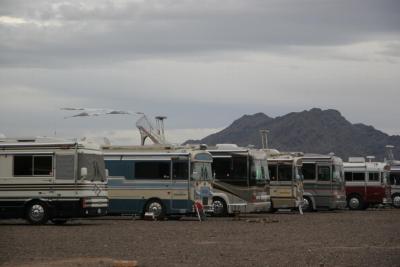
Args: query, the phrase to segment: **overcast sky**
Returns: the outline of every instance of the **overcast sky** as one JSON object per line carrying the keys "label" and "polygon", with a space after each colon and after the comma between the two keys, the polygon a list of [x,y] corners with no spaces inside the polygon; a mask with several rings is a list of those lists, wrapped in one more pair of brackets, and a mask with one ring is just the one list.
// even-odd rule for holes
{"label": "overcast sky", "polygon": [[63,119],[72,112],[61,111],[59,107],[93,107],[122,109],[145,112],[151,117],[162,114],[168,116],[166,123],[169,138],[176,143],[191,138],[200,138],[225,127],[242,115],[263,112],[273,117],[314,107],[337,109],[353,123],[360,122],[370,125],[390,134],[400,134],[400,1],[396,0],[204,0],[140,0],[76,1],[38,0],[32,1],[0,0],[0,133],[9,136],[53,135],[75,137],[105,135],[117,142],[136,142],[138,138],[134,123],[137,117],[126,116]]}

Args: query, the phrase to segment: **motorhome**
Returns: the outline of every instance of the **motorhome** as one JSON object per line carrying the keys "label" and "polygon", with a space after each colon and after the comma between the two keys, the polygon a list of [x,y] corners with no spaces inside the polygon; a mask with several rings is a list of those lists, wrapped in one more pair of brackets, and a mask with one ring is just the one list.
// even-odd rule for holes
{"label": "motorhome", "polygon": [[220,216],[236,213],[266,212],[270,210],[271,204],[269,190],[269,180],[267,159],[264,151],[255,149],[241,148],[233,144],[220,144],[214,147],[209,147],[208,150],[211,154],[213,158],[212,168],[213,174],[213,200],[214,214]]}
{"label": "motorhome", "polygon": [[343,174],[343,160],[331,154],[329,155],[305,154],[302,158],[302,167],[301,169],[303,177],[304,192],[303,195],[303,209],[308,211],[322,209],[344,209],[346,206],[346,197],[345,184]]}
{"label": "motorhome", "polygon": [[24,218],[33,224],[43,224],[50,220],[57,224],[62,224],[71,218],[105,215],[107,211],[108,201],[106,186],[106,175],[103,156],[99,146],[87,141],[75,141],[45,138],[23,138],[17,139],[8,138],[0,140],[0,218]]}
{"label": "motorhome", "polygon": [[278,209],[294,209],[301,208],[303,203],[303,185],[301,169],[302,165],[302,153],[298,153],[280,152],[274,149],[267,149],[266,152],[268,156],[268,165],[270,181],[270,190],[272,207],[272,211],[276,211]]}
{"label": "motorhome", "polygon": [[386,155],[385,162],[387,163],[389,171],[389,176],[388,183],[390,187],[391,193],[391,199],[392,205],[396,208],[400,208],[400,161],[396,160],[395,161],[394,153],[393,149],[394,151],[395,146],[391,145],[386,145]]}
{"label": "motorhome", "polygon": [[211,164],[213,159],[210,154],[202,148],[178,148],[167,145],[145,145],[143,146],[103,146],[106,166],[109,172],[108,186],[110,202],[109,209],[109,214],[126,214],[143,216],[147,213],[151,214],[156,219],[160,220],[168,216],[180,216],[194,213],[196,207],[200,204],[205,212],[212,212],[211,184],[212,180]]}
{"label": "motorhome", "polygon": [[399,208],[400,208],[400,161],[395,161],[390,165],[389,174],[389,181],[391,192],[391,200],[394,207]]}
{"label": "motorhome", "polygon": [[391,202],[390,187],[387,182],[387,179],[389,167],[386,163],[372,161],[373,157],[369,157],[370,161],[366,161],[364,157],[350,157],[348,162],[344,162],[344,166],[346,185],[346,194],[348,207],[353,210],[367,209],[370,205],[383,204],[387,204]]}

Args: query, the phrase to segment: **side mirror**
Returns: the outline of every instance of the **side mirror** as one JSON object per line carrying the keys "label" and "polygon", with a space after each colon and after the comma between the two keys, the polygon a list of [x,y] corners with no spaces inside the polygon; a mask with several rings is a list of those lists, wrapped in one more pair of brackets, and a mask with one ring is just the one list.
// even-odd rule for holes
{"label": "side mirror", "polygon": [[105,181],[107,181],[109,177],[109,170],[107,169],[105,169]]}
{"label": "side mirror", "polygon": [[85,179],[87,177],[88,173],[88,171],[86,167],[82,167],[80,171],[80,179]]}

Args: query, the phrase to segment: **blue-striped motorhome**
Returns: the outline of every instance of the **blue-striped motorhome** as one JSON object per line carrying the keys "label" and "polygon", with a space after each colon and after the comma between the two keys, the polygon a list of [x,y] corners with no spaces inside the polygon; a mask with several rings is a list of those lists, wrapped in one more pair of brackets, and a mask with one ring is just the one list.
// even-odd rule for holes
{"label": "blue-striped motorhome", "polygon": [[195,202],[201,203],[206,210],[212,210],[211,203],[211,183],[212,177],[211,168],[212,156],[204,150],[189,148],[177,148],[166,146],[148,145],[150,146],[107,146],[103,148],[106,164],[109,174],[108,185],[110,201],[109,214],[131,214],[142,215],[146,212],[150,212],[159,219],[171,215],[180,215],[192,213]]}

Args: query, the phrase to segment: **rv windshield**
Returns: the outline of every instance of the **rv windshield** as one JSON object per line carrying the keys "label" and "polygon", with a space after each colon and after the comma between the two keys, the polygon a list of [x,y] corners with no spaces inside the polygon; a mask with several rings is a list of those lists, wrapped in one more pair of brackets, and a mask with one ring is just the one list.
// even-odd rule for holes
{"label": "rv windshield", "polygon": [[106,180],[105,173],[105,165],[103,155],[95,154],[85,154],[81,153],[83,154],[79,154],[78,158],[79,164],[79,170],[82,168],[87,168],[87,175],[86,180],[95,181],[104,181]]}
{"label": "rv windshield", "polygon": [[267,180],[269,180],[269,175],[267,162],[264,160],[253,159],[255,160],[251,160],[251,172],[249,184],[252,185],[260,185],[262,186],[266,184]]}
{"label": "rv windshield", "polygon": [[212,176],[211,163],[207,162],[196,162],[192,163],[192,175],[191,175],[193,180],[211,180],[212,178]]}

